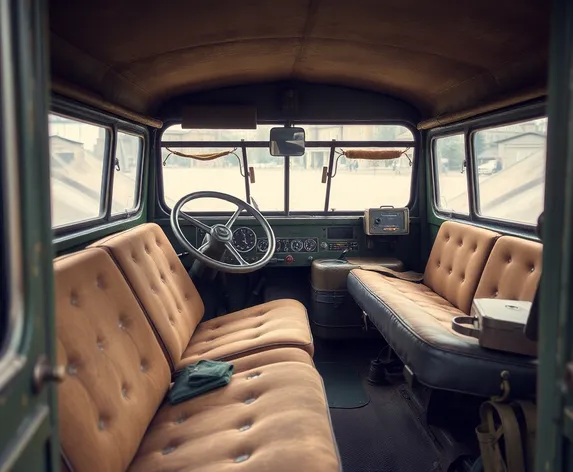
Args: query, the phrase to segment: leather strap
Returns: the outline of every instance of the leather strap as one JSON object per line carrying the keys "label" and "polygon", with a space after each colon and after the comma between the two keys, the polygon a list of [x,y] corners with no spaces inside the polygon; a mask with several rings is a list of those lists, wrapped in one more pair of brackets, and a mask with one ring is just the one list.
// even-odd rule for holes
{"label": "leather strap", "polygon": [[420,273],[412,271],[406,271],[400,272],[381,265],[367,264],[359,265],[358,268],[365,270],[378,272],[384,275],[411,282],[416,283],[423,283],[424,275]]}
{"label": "leather strap", "polygon": [[526,470],[529,472],[534,472],[535,468],[535,439],[537,428],[537,422],[536,407],[532,402],[526,401],[517,401],[513,404],[514,408],[520,408],[523,415],[524,428],[525,430],[523,436],[525,436],[523,445],[525,450],[526,460]]}
{"label": "leather strap", "polygon": [[[485,472],[525,472],[524,455],[521,431],[514,409],[509,405],[488,401],[481,404],[480,411],[481,423],[476,430],[480,446]],[[499,442],[503,437],[505,454],[502,453]]]}

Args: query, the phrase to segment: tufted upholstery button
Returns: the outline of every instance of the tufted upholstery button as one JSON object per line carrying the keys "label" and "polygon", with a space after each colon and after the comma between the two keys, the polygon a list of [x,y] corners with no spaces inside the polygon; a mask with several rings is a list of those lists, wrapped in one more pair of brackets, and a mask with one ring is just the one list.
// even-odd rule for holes
{"label": "tufted upholstery button", "polygon": [[121,394],[124,399],[127,399],[128,397],[128,391],[127,386],[124,385],[121,390]]}
{"label": "tufted upholstery button", "polygon": [[441,265],[440,261],[437,261],[437,266],[439,269]]}
{"label": "tufted upholstery button", "polygon": [[184,414],[181,414],[174,422],[174,424],[180,424],[184,422],[188,417]]}
{"label": "tufted upholstery button", "polygon": [[148,364],[146,360],[142,360],[140,364],[140,371],[142,372],[146,372],[148,369]]}
{"label": "tufted upholstery button", "polygon": [[248,405],[253,403],[256,399],[257,398],[252,397],[247,399],[243,403]]}
{"label": "tufted upholstery button", "polygon": [[118,327],[122,330],[126,330],[126,324],[123,318],[120,318],[118,323]]}
{"label": "tufted upholstery button", "polygon": [[175,268],[171,263],[170,265],[170,271],[171,273],[175,273]]}
{"label": "tufted upholstery button", "polygon": [[464,246],[463,245],[463,240],[459,240],[458,245],[460,247]]}
{"label": "tufted upholstery button", "polygon": [[73,364],[68,364],[66,368],[66,371],[69,376],[75,376],[77,373],[77,367]]}
{"label": "tufted upholstery button", "polygon": [[145,252],[148,254],[150,254],[150,250],[148,245],[146,244],[145,243],[144,248]]}
{"label": "tufted upholstery button", "polygon": [[239,429],[240,432],[242,432],[246,431],[250,429],[252,425],[248,424],[246,424],[242,426]]}
{"label": "tufted upholstery button", "polygon": [[177,448],[173,445],[170,445],[166,447],[160,452],[164,455],[166,455],[171,453]]}
{"label": "tufted upholstery button", "polygon": [[157,287],[156,289],[155,285],[152,284],[150,287],[151,292],[155,294],[157,294]]}
{"label": "tufted upholstery button", "polygon": [[452,274],[452,269],[451,267],[448,271],[448,274]]}
{"label": "tufted upholstery button", "polygon": [[189,301],[189,295],[186,293],[184,296],[185,301]]}
{"label": "tufted upholstery button", "polygon": [[103,351],[104,349],[104,344],[103,340],[99,339],[97,341],[97,346],[100,351]]}
{"label": "tufted upholstery button", "polygon": [[239,463],[244,462],[249,459],[250,455],[248,454],[244,454],[239,456],[235,459],[236,464],[237,463]]}
{"label": "tufted upholstery button", "polygon": [[497,297],[499,294],[498,290],[495,290],[494,293],[494,297]]}
{"label": "tufted upholstery button", "polygon": [[161,282],[165,284],[166,283],[166,279],[164,274],[162,273],[160,273],[160,280],[163,281]]}
{"label": "tufted upholstery button", "polygon": [[257,372],[255,373],[253,373],[247,376],[246,378],[249,380],[259,377],[261,374]]}
{"label": "tufted upholstery button", "polygon": [[105,284],[102,276],[100,275],[99,274],[96,278],[96,284],[97,288],[102,289],[106,288],[105,287]]}
{"label": "tufted upholstery button", "polygon": [[98,428],[101,432],[102,431],[106,429],[106,420],[105,422],[104,418],[100,417],[99,421],[98,422]]}
{"label": "tufted upholstery button", "polygon": [[161,244],[159,239],[155,239],[157,240],[155,241],[157,246],[160,247]]}
{"label": "tufted upholstery button", "polygon": [[137,263],[138,261],[135,253],[132,252],[131,254],[131,258],[133,261],[133,262]]}
{"label": "tufted upholstery button", "polygon": [[79,306],[78,299],[78,297],[76,293],[75,292],[71,292],[70,297],[70,304],[73,306]]}
{"label": "tufted upholstery button", "polygon": [[533,273],[535,270],[535,266],[531,266],[530,268],[530,272]]}
{"label": "tufted upholstery button", "polygon": [[473,251],[474,253],[477,252],[477,245],[473,247]]}
{"label": "tufted upholstery button", "polygon": [[169,317],[169,321],[170,325],[174,326],[175,324],[175,320],[171,317]]}
{"label": "tufted upholstery button", "polygon": [[507,264],[509,264],[513,261],[512,260],[511,256],[508,256],[506,260]]}

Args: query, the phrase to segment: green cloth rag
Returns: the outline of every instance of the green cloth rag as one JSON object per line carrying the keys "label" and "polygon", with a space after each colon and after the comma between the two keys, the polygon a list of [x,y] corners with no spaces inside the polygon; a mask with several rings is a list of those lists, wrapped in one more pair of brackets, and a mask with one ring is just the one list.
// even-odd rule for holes
{"label": "green cloth rag", "polygon": [[200,360],[199,362],[189,365],[178,374],[171,389],[168,394],[168,399],[171,404],[177,404],[212,390],[226,385],[230,382],[234,368],[233,364],[225,362],[206,360]]}

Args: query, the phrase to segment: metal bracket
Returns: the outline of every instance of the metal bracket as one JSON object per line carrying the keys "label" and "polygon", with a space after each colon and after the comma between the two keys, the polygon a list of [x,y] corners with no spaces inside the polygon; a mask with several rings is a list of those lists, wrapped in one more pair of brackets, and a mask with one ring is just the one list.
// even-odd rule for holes
{"label": "metal bracket", "polygon": [[65,366],[61,365],[52,366],[49,361],[46,355],[41,355],[34,366],[33,375],[33,382],[34,390],[37,394],[41,392],[47,382],[56,382],[60,383],[65,379],[66,371]]}

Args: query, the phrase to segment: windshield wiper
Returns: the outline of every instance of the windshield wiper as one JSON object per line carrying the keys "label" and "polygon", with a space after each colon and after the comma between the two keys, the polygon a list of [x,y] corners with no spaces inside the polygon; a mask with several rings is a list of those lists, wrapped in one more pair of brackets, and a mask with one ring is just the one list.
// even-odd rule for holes
{"label": "windshield wiper", "polygon": [[258,205],[253,196],[251,196],[250,199],[252,205],[256,210],[260,212],[259,206]]}

